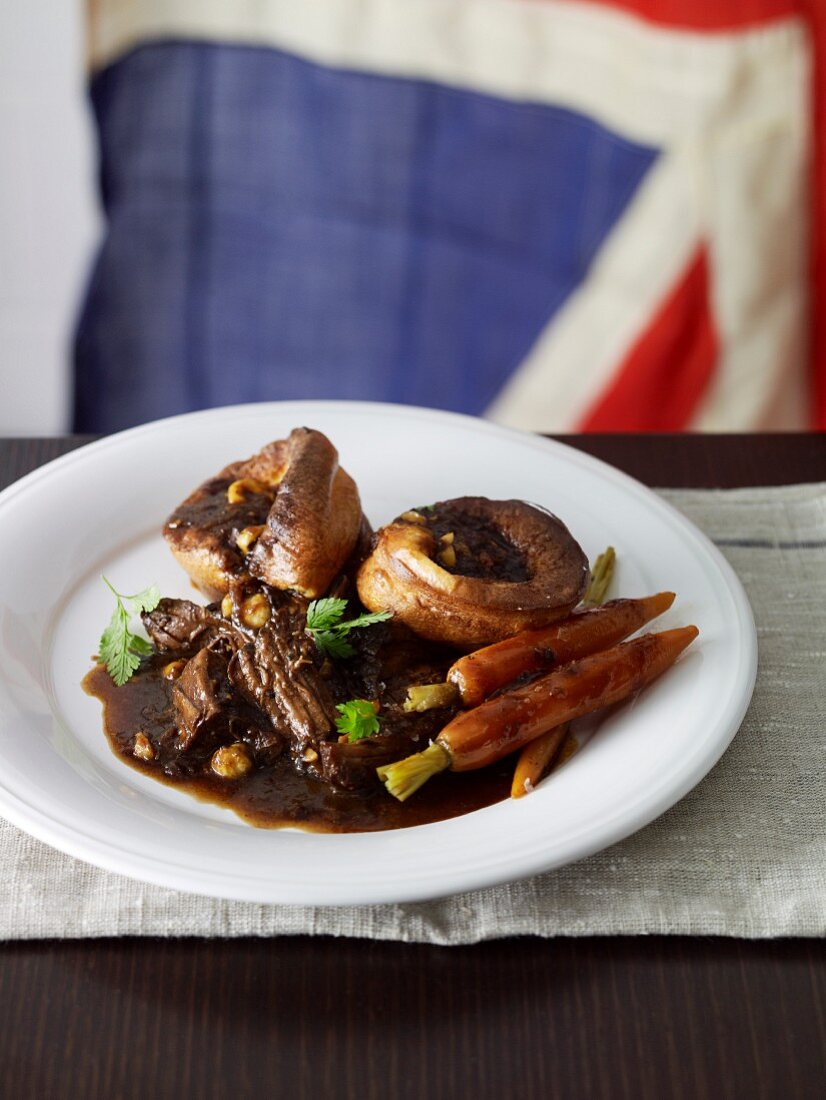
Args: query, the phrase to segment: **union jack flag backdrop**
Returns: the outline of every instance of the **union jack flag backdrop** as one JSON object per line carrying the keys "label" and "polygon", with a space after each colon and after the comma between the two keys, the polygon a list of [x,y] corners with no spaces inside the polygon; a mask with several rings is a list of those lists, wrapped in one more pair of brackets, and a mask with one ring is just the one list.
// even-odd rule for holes
{"label": "union jack flag backdrop", "polygon": [[824,88],[819,63],[825,20],[820,0],[622,0],[595,3],[531,0],[96,0],[90,7],[90,49],[107,229],[88,292],[76,339],[76,429],[106,431],[187,409],[244,401],[321,397],[383,399],[487,415],[501,422],[542,431],[796,428],[826,423],[826,357],[818,319],[826,302],[819,200],[826,192],[820,145]]}

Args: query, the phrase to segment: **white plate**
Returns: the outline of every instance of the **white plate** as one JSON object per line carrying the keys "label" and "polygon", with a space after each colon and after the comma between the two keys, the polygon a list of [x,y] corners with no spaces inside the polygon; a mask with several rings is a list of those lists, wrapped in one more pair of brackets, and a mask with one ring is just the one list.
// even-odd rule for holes
{"label": "white plate", "polygon": [[[177,417],[125,432],[75,451],[22,479],[0,496],[0,812],[16,825],[65,852],[105,868],[158,884],[221,897],[267,902],[348,904],[417,900],[487,886],[563,865],[614,843],[649,822],[689,791],[720,757],[739,726],[754,687],[757,642],[750,608],[739,582],[719,552],[688,521],[643,486],[606,465],[564,446],[466,417],[404,407],[325,402],[249,405]],[[385,522],[412,504],[469,494],[521,498],[546,506],[563,517],[591,559],[609,543],[618,549],[617,594],[636,595],[672,588],[679,600],[660,622],[664,627],[696,622],[702,635],[676,666],[629,707],[615,711],[576,757],[528,798],[501,803],[447,822],[382,833],[330,835],[250,828],[232,813],[160,784],[124,765],[109,749],[102,731],[100,704],[79,688],[111,609],[111,597],[98,578],[103,571],[121,591],[135,591],[156,580],[166,595],[192,596],[189,584],[160,537],[161,521],[194,486],[229,462],[305,423],[328,433],[360,488],[366,512],[374,524]]]}

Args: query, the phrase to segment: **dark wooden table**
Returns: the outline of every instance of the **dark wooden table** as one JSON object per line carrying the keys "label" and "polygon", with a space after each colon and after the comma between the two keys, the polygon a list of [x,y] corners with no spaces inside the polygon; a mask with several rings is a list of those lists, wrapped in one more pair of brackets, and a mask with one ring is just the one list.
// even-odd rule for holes
{"label": "dark wooden table", "polygon": [[[671,938],[512,939],[456,948],[300,937],[261,941],[138,940],[12,943],[0,948],[0,1097],[270,1097],[374,1100],[479,1098],[655,1098],[659,1100],[822,1097],[826,1091],[826,946],[823,942]],[[653,485],[721,487],[826,480],[826,436],[631,437],[597,436],[566,440]],[[78,441],[0,441],[0,485],[75,445]]]}

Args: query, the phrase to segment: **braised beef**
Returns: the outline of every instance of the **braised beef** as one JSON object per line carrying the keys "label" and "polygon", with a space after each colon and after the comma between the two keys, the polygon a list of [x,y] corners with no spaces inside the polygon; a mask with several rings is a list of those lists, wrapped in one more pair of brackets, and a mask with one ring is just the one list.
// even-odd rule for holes
{"label": "braised beef", "polygon": [[218,725],[229,723],[231,696],[227,673],[230,655],[226,650],[213,647],[200,649],[186,664],[178,679],[173,683],[172,696],[176,712],[176,724],[179,730],[179,743],[181,751],[189,750],[200,734]]}
{"label": "braised beef", "polygon": [[[172,689],[176,737],[168,739],[163,752],[165,773],[191,772],[193,764],[175,763],[175,754],[191,754],[197,747],[206,764],[209,754],[217,745],[242,740],[251,747],[257,766],[274,760],[288,743],[295,766],[341,790],[362,791],[379,786],[375,768],[424,747],[450,717],[450,710],[407,715],[401,708],[409,685],[442,681],[453,654],[421,640],[403,626],[390,622],[350,635],[356,654],[351,660],[329,661],[305,630],[307,600],[271,589],[247,577],[231,586],[232,620],[223,617],[216,606],[207,609],[185,600],[165,600],[143,620],[159,652],[192,654]],[[375,736],[353,744],[338,735],[336,704],[355,698],[375,699],[381,706],[381,731]],[[245,600],[262,593],[268,601],[270,620],[258,630],[245,629],[238,616]]]}
{"label": "braised beef", "polygon": [[382,723],[380,733],[375,736],[351,743],[345,739],[323,742],[319,747],[322,775],[327,782],[340,790],[365,791],[380,786],[375,769],[425,748],[449,719],[451,713],[444,708],[419,714],[407,714],[398,706],[392,705],[381,709]]}
{"label": "braised beef", "polygon": [[161,653],[182,654],[193,651],[196,647],[209,645],[218,638],[226,639],[233,647],[242,644],[245,640],[237,628],[221,616],[217,604],[204,607],[187,600],[163,598],[154,611],[141,614],[142,621],[157,651]]}
{"label": "braised beef", "polygon": [[259,707],[270,719],[274,727],[291,738],[293,755],[302,760],[308,748],[317,749],[318,742],[334,732],[336,714],[333,696],[318,664],[319,658],[314,642],[305,632],[305,610],[295,601],[286,601],[279,607],[275,607],[268,623],[256,633],[254,642],[238,650],[230,665],[229,674],[231,681],[244,697]]}
{"label": "braised beef", "polygon": [[333,786],[342,790],[365,790],[377,785],[376,768],[399,759],[417,749],[411,746],[408,738],[390,735],[352,743],[345,741],[325,742],[320,745],[321,768],[324,779]]}
{"label": "braised beef", "polygon": [[[157,744],[157,763],[169,778],[186,778],[209,770],[211,755],[221,745],[242,741],[249,747],[257,768],[274,763],[287,745],[295,768],[343,791],[363,792],[380,787],[375,768],[423,748],[451,717],[451,709],[408,715],[402,708],[409,686],[442,681],[456,654],[417,637],[403,625],[391,621],[353,632],[348,639],[356,652],[351,659],[329,660],[305,629],[308,601],[297,594],[278,591],[244,574],[230,582],[228,608],[215,603],[205,608],[187,600],[165,599],[142,619],[158,653],[188,658],[182,672],[169,688],[172,707],[169,727]],[[336,731],[337,705],[352,699],[373,699],[380,705],[381,727],[377,735],[352,744]],[[252,598],[264,599],[268,621],[257,630],[244,621],[244,609]],[[358,615],[358,605],[353,599],[347,614]]]}
{"label": "braised beef", "polygon": [[337,702],[359,697],[380,700],[383,705],[388,702],[404,702],[408,686],[443,681],[447,670],[456,658],[456,651],[419,638],[403,624],[390,620],[371,627],[367,630],[352,632],[347,639],[356,651],[351,660],[334,662],[334,682]]}

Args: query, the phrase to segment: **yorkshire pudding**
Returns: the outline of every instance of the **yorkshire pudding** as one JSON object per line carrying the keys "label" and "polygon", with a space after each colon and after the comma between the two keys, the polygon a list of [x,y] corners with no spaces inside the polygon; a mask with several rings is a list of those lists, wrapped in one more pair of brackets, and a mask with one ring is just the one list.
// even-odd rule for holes
{"label": "yorkshire pudding", "polygon": [[501,640],[523,630],[543,626],[568,614],[582,597],[589,581],[588,559],[563,523],[550,513],[518,500],[494,501],[480,497],[463,497],[407,512],[376,533],[374,549],[359,570],[357,581],[360,599],[369,610],[391,610],[396,618],[424,638],[470,648]]}
{"label": "yorkshire pudding", "polygon": [[264,528],[248,558],[249,572],[275,588],[294,590],[311,599],[322,595],[347,561],[357,544],[362,527],[363,516],[358,490],[354,481],[338,464],[338,452],[324,434],[307,428],[293,429],[287,442],[286,468],[280,482]]}
{"label": "yorkshire pudding", "polygon": [[358,492],[352,478],[338,466],[338,452],[322,433],[305,428],[296,428],[286,440],[273,441],[248,460],[232,463],[186,498],[167,521],[162,532],[176,558],[200,589],[213,599],[225,594],[234,578],[246,571],[279,589],[293,589],[310,598],[322,594],[353,552],[362,530],[363,517]]}
{"label": "yorkshire pudding", "polygon": [[260,532],[272,505],[277,486],[285,472],[288,441],[280,440],[268,444],[258,453],[249,459],[232,463],[201,485],[182,502],[164,525],[163,534],[173,554],[196,585],[212,599],[226,593],[233,578],[245,571],[244,541],[237,545],[242,532]]}

